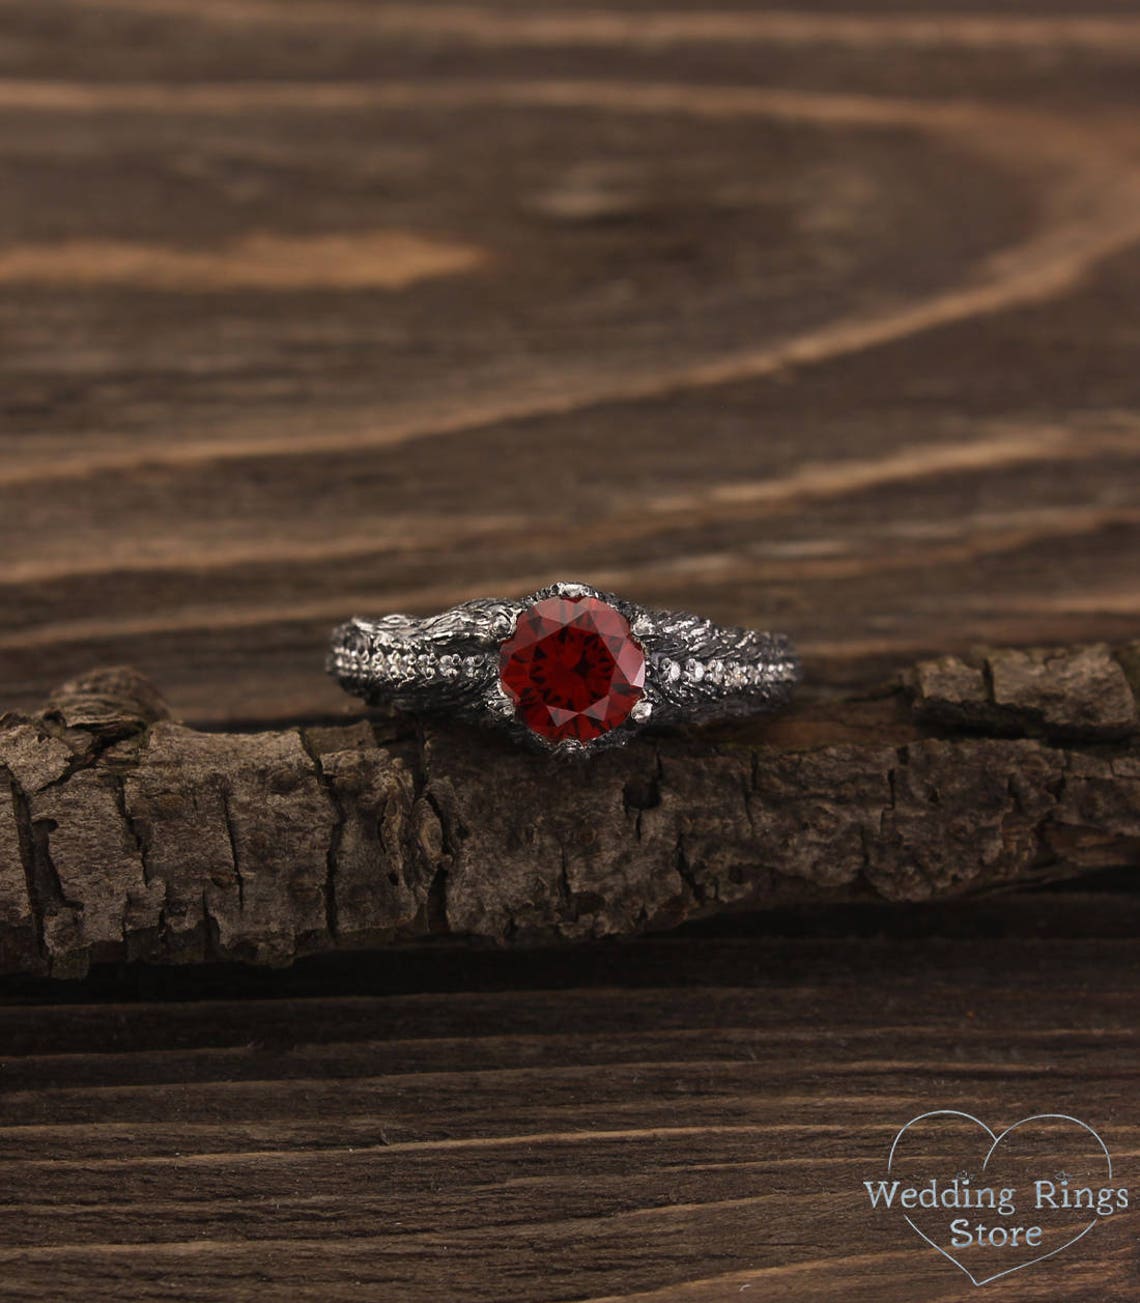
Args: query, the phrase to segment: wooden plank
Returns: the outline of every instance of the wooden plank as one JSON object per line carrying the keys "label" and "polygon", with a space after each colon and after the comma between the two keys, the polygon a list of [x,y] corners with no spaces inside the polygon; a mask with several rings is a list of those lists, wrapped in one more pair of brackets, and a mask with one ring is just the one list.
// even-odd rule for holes
{"label": "wooden plank", "polygon": [[[1032,1111],[1069,1111],[1099,1126],[1123,1169],[1135,1151],[1137,974],[1128,938],[1111,939],[1113,911],[1135,916],[1134,896],[1111,906],[1074,895],[1065,912],[1083,916],[1088,941],[1039,940],[1017,904],[991,905],[1008,934],[1003,943],[962,935],[942,943],[751,935],[632,942],[584,956],[538,950],[527,957],[410,952],[407,961],[434,975],[435,993],[378,994],[402,965],[300,969],[274,997],[233,976],[222,1000],[176,977],[161,1003],[133,1003],[134,983],[103,976],[100,1003],[77,1007],[27,986],[1,1006],[4,1190],[0,1245],[7,1297],[50,1284],[55,1298],[126,1289],[137,1298],[346,1297],[353,1290],[394,1297],[532,1298],[718,1298],[748,1287],[788,1298],[885,1297],[959,1298],[967,1283],[900,1221],[869,1214],[861,1181],[878,1176],[896,1129],[927,1108],[962,1107],[1003,1126]],[[1129,1297],[1138,1285],[1128,1225],[1108,1219],[1095,1238],[1003,1285],[1013,1299]]]}
{"label": "wooden plank", "polygon": [[990,642],[1121,640],[1137,632],[1136,535],[1137,376],[1133,344],[1140,181],[1133,144],[1137,13],[1126,5],[1080,15],[955,12],[958,7],[780,15],[737,4],[686,16],[629,3],[590,13],[499,4],[436,6],[16,3],[8,0],[0,98],[0,408],[5,454],[0,473],[0,645],[8,699],[27,707],[80,666],[129,660],[155,676],[193,721],[267,721],[337,711],[338,697],[317,672],[327,627],[352,611],[431,610],[473,593],[518,593],[560,574],[593,580],[656,604],[695,607],[727,621],[785,626],[800,637],[814,684],[863,683],[919,654]]}
{"label": "wooden plank", "polygon": [[[587,579],[645,602],[790,631],[804,647],[808,678],[801,710],[771,731],[719,738],[708,748],[890,749],[949,734],[977,746],[1047,745],[1072,757],[1069,787],[1044,782],[1042,801],[1070,803],[1048,853],[1088,871],[1134,856],[1127,746],[1108,723],[1112,693],[1087,700],[1082,732],[1063,736],[1043,697],[1026,713],[1016,673],[962,698],[946,678],[919,680],[917,717],[877,686],[916,660],[994,645],[1128,644],[1140,635],[1140,369],[1135,365],[1140,272],[1139,10],[1134,0],[979,5],[973,0],[813,0],[771,11],[750,0],[666,9],[656,0],[377,3],[349,0],[0,0],[0,700],[25,711],[95,664],[138,664],[193,726],[360,731],[321,669],[327,628],[353,612],[432,611],[474,594],[517,595],[557,577]],[[966,1108],[997,1128],[1036,1111],[1068,1111],[1100,1128],[1128,1180],[1138,1148],[1136,893],[1121,870],[1096,894],[1058,889],[953,906],[783,908],[765,920],[716,919],[673,938],[504,953],[442,945],[304,962],[290,970],[94,968],[84,983],[7,978],[0,986],[0,1298],[533,1300],[958,1300],[974,1287],[897,1220],[869,1214],[863,1189],[900,1126],[925,1108]],[[120,787],[84,769],[109,739],[96,712],[78,729],[39,730],[0,779],[0,930],[19,968],[43,959],[41,914],[112,937],[127,865],[132,927],[155,917],[146,851],[121,828]],[[1134,1235],[1115,1217],[1079,1245],[992,1287],[1018,1303],[1140,1297]],[[171,895],[161,920],[192,956],[195,900]],[[324,866],[310,853],[297,861],[304,914]],[[66,795],[75,777],[102,823],[78,818]],[[93,875],[90,911],[76,910],[71,873]],[[225,835],[226,812],[203,799],[201,826]],[[223,917],[237,889],[223,874],[213,902]],[[383,728],[383,745],[413,754],[409,738]],[[63,878],[41,853],[55,835]]]}

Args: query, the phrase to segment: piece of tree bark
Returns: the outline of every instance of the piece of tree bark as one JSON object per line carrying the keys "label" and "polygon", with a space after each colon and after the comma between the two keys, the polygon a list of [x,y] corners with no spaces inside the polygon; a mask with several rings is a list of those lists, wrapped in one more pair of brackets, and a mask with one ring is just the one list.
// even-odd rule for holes
{"label": "piece of tree bark", "polygon": [[0,969],[77,976],[95,961],[287,963],[301,955],[442,935],[510,942],[634,933],[725,910],[828,899],[924,900],[1140,862],[1140,764],[1136,677],[1140,648],[1099,646],[1060,650],[1004,650],[922,663],[878,696],[802,708],[785,717],[742,726],[645,737],[623,750],[571,765],[524,751],[491,734],[435,725],[412,736],[364,720],[251,734],[203,733],[176,723],[152,685],[129,668],[100,671],[66,684],[36,716],[7,715],[0,723],[0,781],[8,791],[0,815]]}

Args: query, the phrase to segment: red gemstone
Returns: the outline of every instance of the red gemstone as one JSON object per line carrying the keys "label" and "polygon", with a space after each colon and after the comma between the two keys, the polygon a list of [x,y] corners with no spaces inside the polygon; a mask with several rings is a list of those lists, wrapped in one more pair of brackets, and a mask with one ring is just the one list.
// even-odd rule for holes
{"label": "red gemstone", "polygon": [[644,692],[645,654],[632,637],[628,621],[608,603],[589,596],[568,598],[554,596],[540,600],[521,613],[514,633],[500,648],[500,678],[505,691],[517,704],[518,715],[532,731],[553,742],[568,738],[589,742],[623,722]]}

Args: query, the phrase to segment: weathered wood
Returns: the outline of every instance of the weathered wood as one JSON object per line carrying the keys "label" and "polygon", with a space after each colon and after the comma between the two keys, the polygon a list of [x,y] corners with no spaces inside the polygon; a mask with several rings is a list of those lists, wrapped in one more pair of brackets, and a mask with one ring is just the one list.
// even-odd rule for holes
{"label": "weathered wood", "polygon": [[987,643],[1127,641],[1140,629],[1140,377],[1134,341],[1140,286],[1136,11],[1058,15],[1051,0],[1024,14],[922,0],[868,15],[842,0],[772,14],[740,1],[664,14],[643,0],[582,7],[489,0],[459,6],[199,0],[3,0],[0,51],[0,657],[6,702],[31,711],[53,686],[94,663],[139,665],[193,722],[279,724],[336,710],[337,690],[316,673],[329,627],[352,613],[431,612],[467,596],[520,593],[562,576],[600,583],[651,605],[699,610],[723,622],[786,629],[803,645],[811,685],[862,685],[915,659]]}
{"label": "weathered wood", "polygon": [[729,730],[679,731],[577,764],[536,755],[492,734],[437,725],[380,746],[368,721],[247,734],[201,733],[173,721],[150,685],[131,670],[97,673],[64,686],[36,717],[9,716],[0,728],[0,769],[13,795],[0,820],[3,919],[0,969],[39,969],[69,977],[98,960],[129,958],[181,963],[228,959],[279,965],[304,954],[441,935],[530,943],[549,936],[580,939],[669,927],[691,916],[812,899],[920,900],[1140,862],[1140,718],[1127,672],[1137,648],[1115,655],[1104,645],[1051,652],[1002,649],[969,663],[952,658],[915,667],[905,689]]}
{"label": "weathered wood", "polygon": [[[1,1064],[0,1298],[295,1300],[397,1299],[407,1303],[628,1299],[649,1303],[758,1297],[833,1303],[960,1303],[974,1287],[896,1218],[870,1214],[861,1182],[881,1176],[895,1131],[930,1108],[965,1108],[999,1128],[1037,1111],[1069,1112],[1098,1128],[1131,1185],[1139,1100],[1137,897],[1069,894],[964,909],[880,908],[863,924],[850,908],[820,929],[818,909],[799,918],[796,940],[744,928],[706,939],[693,935],[532,952],[430,950],[306,964],[282,974],[163,970],[66,987],[0,986]],[[991,1287],[1017,1303],[1104,1303],[1140,1293],[1133,1215],[1119,1215],[1062,1255]],[[931,1158],[964,1159],[938,1147]]]}
{"label": "weathered wood", "polygon": [[[1140,1009],[1132,871],[1045,890],[892,906],[874,892],[955,891],[1137,861],[1126,644],[1140,637],[1140,113],[1140,11],[1134,1],[808,0],[769,12],[750,0],[662,8],[656,1],[0,0],[0,701],[28,717],[4,723],[0,780],[0,944],[9,967],[57,976],[0,980],[0,1299],[594,1300],[951,1303],[977,1291],[904,1229],[866,1216],[860,1196],[899,1124],[926,1108],[965,1107],[995,1125],[1056,1108],[1096,1124],[1135,1187]],[[545,788],[532,761],[485,739],[359,723],[319,671],[328,627],[352,613],[429,612],[471,595],[522,593],[559,576],[597,582],[645,602],[794,634],[809,674],[795,714],[760,729],[663,738]],[[991,1287],[1015,1303],[1098,1303],[1140,1295],[1131,1221],[1115,1218],[1074,1250]],[[641,927],[746,900],[819,899],[624,942],[580,935],[630,925],[635,887],[657,913]],[[163,688],[185,728],[133,677],[68,691],[41,720],[44,697],[89,665],[134,664]],[[578,940],[552,949],[441,944],[461,923]],[[972,647],[1098,644],[1118,653],[985,661]],[[212,956],[271,959],[356,942],[374,947],[277,967],[192,962]],[[484,893],[474,873],[502,811],[504,877]],[[478,756],[544,814],[516,825]],[[124,954],[186,962],[94,969],[79,983],[58,976]],[[584,846],[571,806],[594,808],[602,842]],[[873,687],[921,658],[905,695]],[[758,875],[760,844],[795,873]],[[912,846],[925,854],[917,880],[896,873]],[[433,945],[386,944],[425,928]]]}

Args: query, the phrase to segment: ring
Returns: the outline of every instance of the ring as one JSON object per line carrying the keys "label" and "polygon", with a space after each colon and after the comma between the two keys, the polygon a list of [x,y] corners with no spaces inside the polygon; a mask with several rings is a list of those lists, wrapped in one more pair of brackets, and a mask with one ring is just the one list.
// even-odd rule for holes
{"label": "ring", "polygon": [[564,755],[598,751],[627,743],[644,725],[699,722],[777,709],[787,703],[800,676],[799,660],[789,640],[781,635],[723,626],[689,613],[651,610],[580,583],[559,582],[521,600],[478,599],[462,603],[434,617],[417,618],[395,613],[372,621],[355,618],[335,629],[326,667],[344,689],[374,705],[389,705],[414,714],[441,714],[498,727],[538,748]]}

